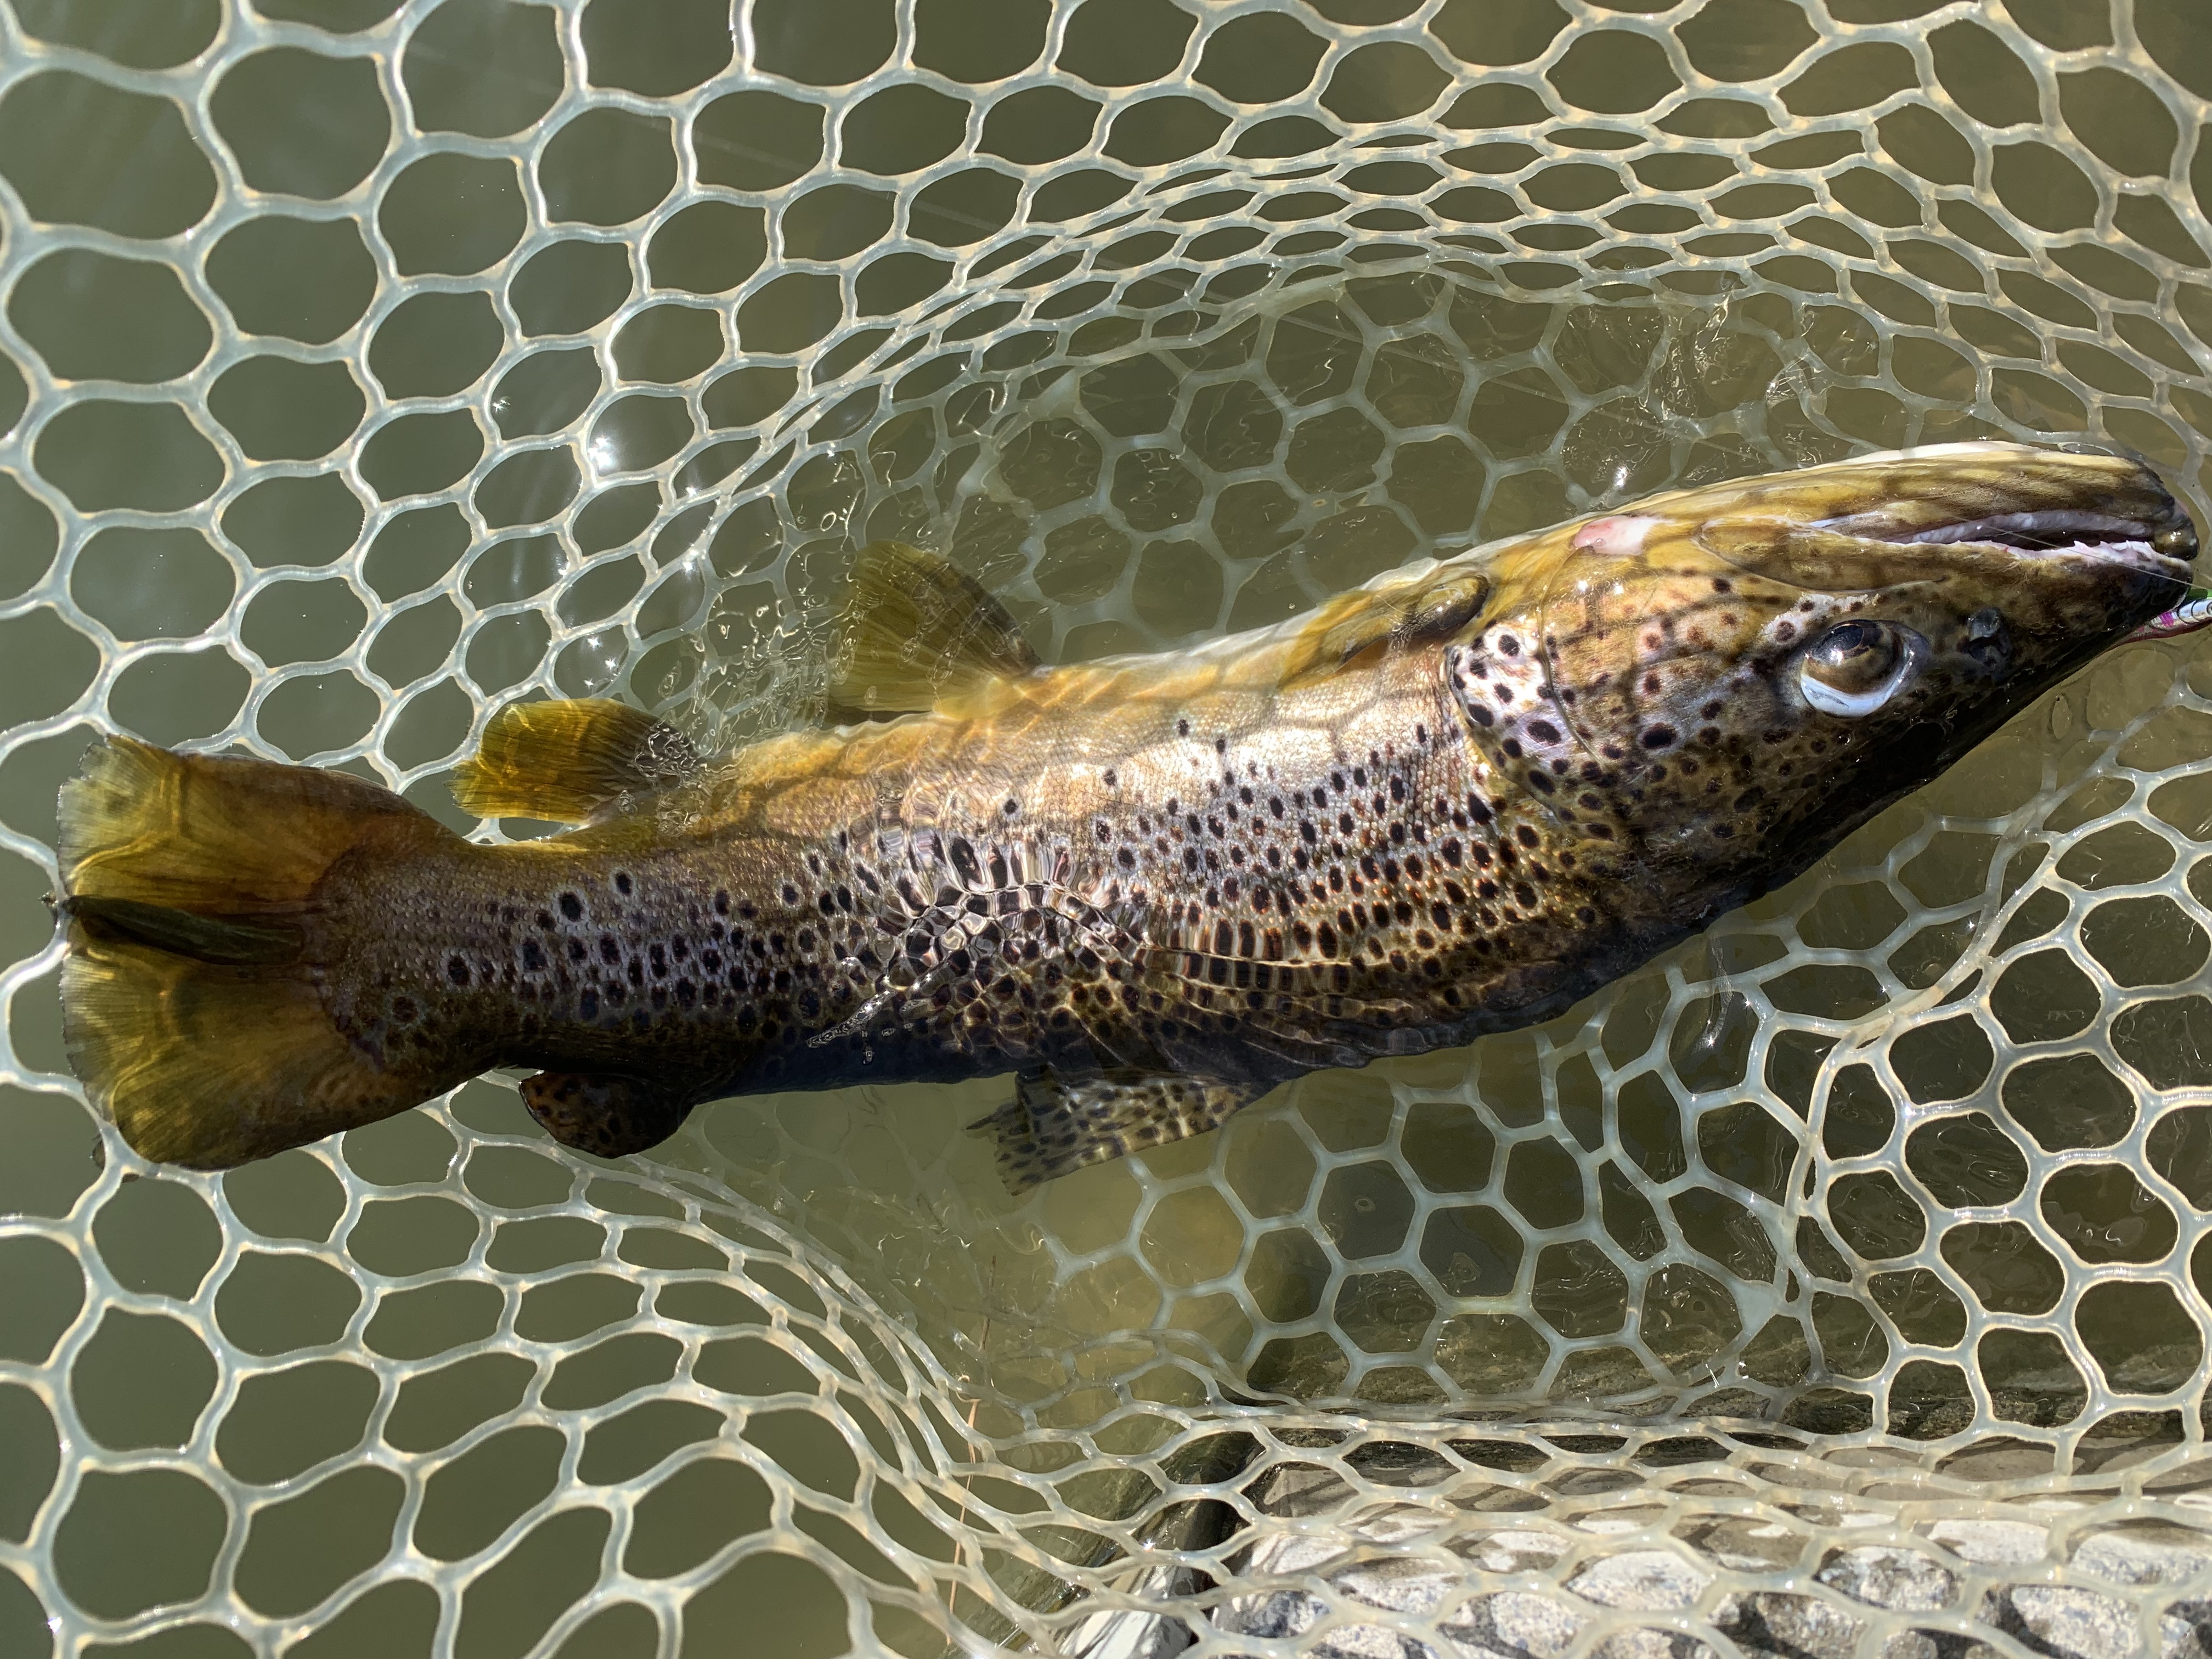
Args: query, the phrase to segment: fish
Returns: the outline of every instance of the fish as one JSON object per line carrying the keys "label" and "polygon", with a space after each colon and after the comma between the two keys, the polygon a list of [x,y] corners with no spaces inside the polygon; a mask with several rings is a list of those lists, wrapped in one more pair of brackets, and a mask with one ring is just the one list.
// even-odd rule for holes
{"label": "fish", "polygon": [[1009,1098],[978,1124],[1010,1191],[1206,1131],[1290,1078],[1451,1046],[1550,1018],[1806,866],[2099,653],[2183,602],[2197,545],[2191,519],[2145,463],[2094,447],[1975,442],[1901,451],[1679,490],[1489,547],[1407,564],[1286,622],[1174,652],[1046,666],[1000,603],[944,556],[883,542],[855,555],[822,723],[711,756],[647,712],[609,699],[515,702],[494,715],[452,786],[467,813],[574,826],[514,844],[471,841],[378,784],[342,772],[102,738],[60,793],[64,1037],[87,1095],[143,1158],[224,1169],[410,1109],[489,1069],[517,1068],[528,1111],[562,1145],[611,1158],[656,1146],[699,1103],[732,1095],[1012,1075]]}

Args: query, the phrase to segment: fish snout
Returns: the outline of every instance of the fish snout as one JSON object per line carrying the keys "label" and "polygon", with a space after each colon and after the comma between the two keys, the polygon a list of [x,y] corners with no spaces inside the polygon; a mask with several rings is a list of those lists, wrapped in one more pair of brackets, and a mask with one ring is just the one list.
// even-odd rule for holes
{"label": "fish snout", "polygon": [[1941,445],[1843,463],[1873,495],[1865,505],[1820,520],[1818,529],[1872,543],[2008,553],[2028,558],[2070,556],[2187,584],[2200,542],[2192,518],[2152,466],[2138,457],[2083,443],[2048,448],[2019,444]]}

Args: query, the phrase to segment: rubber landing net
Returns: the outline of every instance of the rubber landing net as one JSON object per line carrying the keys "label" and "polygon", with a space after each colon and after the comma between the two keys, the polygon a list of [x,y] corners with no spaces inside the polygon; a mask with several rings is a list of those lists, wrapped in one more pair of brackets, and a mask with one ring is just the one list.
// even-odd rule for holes
{"label": "rubber landing net", "polygon": [[1509,534],[1677,483],[1981,433],[2125,445],[2203,502],[2212,355],[2212,23],[2193,0],[561,0],[5,1],[0,22],[0,886],[6,893],[0,1232],[0,1652],[143,1656],[1192,1655],[2179,1655],[2212,1652],[2212,1468],[2203,1425],[2212,1172],[2212,1002],[2206,1000],[2212,659],[2191,640],[2113,654],[1796,884],[1543,1030],[1292,1087],[1212,1136],[1007,1200],[963,1124],[1000,1090],[896,1089],[721,1104],[652,1157],[601,1165],[545,1143],[502,1084],[221,1179],[143,1166],[89,1119],[61,1058],[47,921],[53,793],[95,727],[350,767],[452,815],[441,781],[493,708],[519,695],[623,695],[726,742],[808,718],[847,556],[884,535],[944,549],[1015,608],[1048,660],[1171,646],[1279,617],[1414,554]]}

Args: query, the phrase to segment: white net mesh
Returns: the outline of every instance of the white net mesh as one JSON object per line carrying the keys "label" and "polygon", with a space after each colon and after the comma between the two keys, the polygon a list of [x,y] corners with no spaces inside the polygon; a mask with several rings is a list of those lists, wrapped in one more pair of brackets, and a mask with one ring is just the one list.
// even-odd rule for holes
{"label": "white net mesh", "polygon": [[2212,1486],[2203,1407],[2212,1182],[2212,1002],[2204,998],[2212,680],[2192,645],[2137,647],[2110,658],[1787,890],[1538,1032],[1294,1086],[1212,1135],[1007,1200],[964,1123],[1002,1091],[905,1088],[720,1104],[651,1158],[601,1165],[545,1143],[501,1085],[218,1180],[146,1167],[89,1118],[62,1061],[47,921],[54,792],[96,726],[352,767],[453,818],[441,777],[500,702],[613,689],[727,742],[805,718],[848,552],[886,534],[940,546],[1014,606],[1048,659],[1170,646],[1281,617],[1416,552],[1473,544],[1680,482],[1982,432],[2121,442],[2197,495],[2212,420],[2211,182],[2212,23],[2196,0],[1334,0],[1178,7],[1169,0],[5,0],[0,37],[0,798],[8,1020],[0,1129],[0,1654],[609,1656],[1038,1651],[1072,1655],[2212,1654]]}

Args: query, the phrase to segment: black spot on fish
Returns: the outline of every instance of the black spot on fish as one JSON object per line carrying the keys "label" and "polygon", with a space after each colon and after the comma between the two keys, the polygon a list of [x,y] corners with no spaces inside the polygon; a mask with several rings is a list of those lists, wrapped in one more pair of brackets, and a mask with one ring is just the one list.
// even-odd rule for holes
{"label": "black spot on fish", "polygon": [[603,961],[611,965],[618,965],[623,959],[620,944],[617,939],[611,934],[602,934],[599,942],[599,952]]}
{"label": "black spot on fish", "polygon": [[573,891],[564,891],[559,896],[558,903],[562,915],[570,921],[574,922],[581,920],[584,913],[584,908],[580,896]]}
{"label": "black spot on fish", "polygon": [[1510,635],[1500,635],[1497,646],[1502,653],[1510,656],[1515,656],[1520,653],[1521,645],[1516,637]]}
{"label": "black spot on fish", "polygon": [[726,916],[730,914],[731,903],[730,897],[726,890],[716,890],[713,902],[714,910],[718,915]]}
{"label": "black spot on fish", "polygon": [[1655,750],[1668,747],[1676,741],[1677,734],[1674,728],[1662,723],[1648,727],[1641,735],[1640,741],[1644,747]]}
{"label": "black spot on fish", "polygon": [[450,957],[447,967],[447,975],[452,983],[458,987],[465,987],[470,982],[470,969],[465,959],[459,955]]}
{"label": "black spot on fish", "polygon": [[797,905],[799,900],[799,892],[794,885],[787,883],[781,887],[781,896],[783,902],[787,907]]}
{"label": "black spot on fish", "polygon": [[630,895],[633,890],[632,878],[628,872],[617,872],[613,875],[613,883],[617,892],[626,896]]}
{"label": "black spot on fish", "polygon": [[596,1020],[599,1011],[599,1000],[598,993],[595,989],[586,987],[580,993],[578,1006],[580,1018],[586,1021]]}
{"label": "black spot on fish", "polygon": [[526,970],[534,972],[542,969],[545,964],[544,955],[535,938],[526,938],[522,941],[521,952],[522,963]]}
{"label": "black spot on fish", "polygon": [[411,998],[403,995],[393,999],[391,1006],[391,1012],[395,1020],[401,1024],[410,1024],[419,1017],[419,1007]]}
{"label": "black spot on fish", "polygon": [[1548,722],[1539,720],[1532,720],[1526,723],[1524,729],[1529,737],[1539,743],[1552,744],[1559,741],[1560,735],[1557,728]]}

